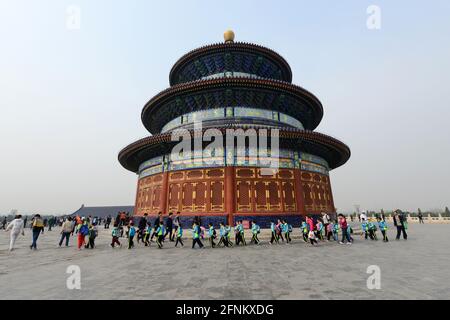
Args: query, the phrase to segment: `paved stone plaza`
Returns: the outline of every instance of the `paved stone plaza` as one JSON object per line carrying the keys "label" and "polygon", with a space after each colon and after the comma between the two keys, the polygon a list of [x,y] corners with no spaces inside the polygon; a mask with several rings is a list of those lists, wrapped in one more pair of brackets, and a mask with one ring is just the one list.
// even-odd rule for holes
{"label": "paved stone plaza", "polygon": [[[31,233],[27,228],[25,237],[20,236],[16,251],[8,253],[9,234],[0,230],[0,299],[7,299],[450,299],[450,251],[450,225],[421,225],[411,224],[409,241],[395,241],[393,227],[389,230],[390,243],[366,241],[357,235],[352,246],[325,242],[316,247],[304,244],[299,238],[298,228],[292,245],[267,245],[256,246],[195,250],[190,249],[191,241],[186,238],[184,249],[173,248],[173,243],[168,242],[163,250],[158,250],[153,242],[150,249],[140,245],[132,250],[121,248],[112,249],[109,245],[110,240],[109,231],[101,230],[96,249],[77,251],[75,247],[57,248],[58,230],[47,232],[39,239],[37,251],[30,251]],[[68,290],[66,286],[66,270],[69,265],[78,265],[81,269],[81,290]],[[366,272],[369,265],[378,265],[381,269],[381,290],[368,290],[366,283],[369,276]]]}

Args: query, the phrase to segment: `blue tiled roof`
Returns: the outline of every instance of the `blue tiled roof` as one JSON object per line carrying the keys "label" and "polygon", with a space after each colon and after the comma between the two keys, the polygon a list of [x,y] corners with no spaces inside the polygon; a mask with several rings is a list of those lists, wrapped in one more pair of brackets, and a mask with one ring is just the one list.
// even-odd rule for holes
{"label": "blue tiled roof", "polygon": [[74,216],[76,215],[88,217],[86,216],[99,217],[106,217],[110,214],[113,218],[114,217],[120,212],[125,211],[123,212],[128,212],[133,215],[134,210],[134,206],[108,206],[90,207],[82,205],[80,209],[79,209],[70,215]]}

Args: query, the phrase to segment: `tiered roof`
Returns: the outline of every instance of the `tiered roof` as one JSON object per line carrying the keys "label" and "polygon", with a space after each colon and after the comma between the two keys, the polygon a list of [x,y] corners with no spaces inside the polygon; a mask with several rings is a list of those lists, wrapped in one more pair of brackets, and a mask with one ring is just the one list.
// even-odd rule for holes
{"label": "tiered roof", "polygon": [[[141,116],[142,121],[147,130],[154,135],[135,142],[124,148],[119,154],[119,161],[128,170],[137,172],[140,164],[150,158],[169,153],[173,146],[170,131],[163,134],[160,133],[164,125],[181,115],[200,110],[229,107],[249,107],[277,111],[297,119],[306,130],[295,128],[282,123],[275,123],[280,130],[280,145],[315,154],[324,158],[332,169],[342,165],[350,158],[350,149],[343,143],[329,136],[312,131],[317,127],[323,116],[323,107],[318,98],[304,88],[291,84],[292,72],[289,65],[283,57],[269,49],[255,44],[234,42],[234,33],[228,30],[225,34],[225,43],[209,45],[194,50],[186,54],[177,61],[170,72],[170,81],[171,87],[159,93],[144,106]],[[249,123],[242,123],[238,119],[228,119],[209,121],[224,133],[227,128],[259,128],[265,125],[273,126],[273,121],[260,120]]]}
{"label": "tiered roof", "polygon": [[268,48],[254,44],[238,42],[229,42],[209,45],[193,50],[186,54],[177,61],[171,70],[169,78],[171,85],[198,80],[204,77],[215,74],[228,71],[240,72],[254,74],[264,78],[280,80],[287,82],[292,82],[292,72],[290,66],[282,56]]}

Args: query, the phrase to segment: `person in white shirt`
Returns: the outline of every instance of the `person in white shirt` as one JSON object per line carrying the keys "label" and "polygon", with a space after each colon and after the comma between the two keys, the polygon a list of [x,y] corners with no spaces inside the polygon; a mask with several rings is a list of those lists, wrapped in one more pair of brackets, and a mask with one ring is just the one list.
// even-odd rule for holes
{"label": "person in white shirt", "polygon": [[59,246],[60,248],[63,243],[64,239],[66,240],[65,243],[66,248],[69,244],[70,235],[73,233],[73,228],[72,219],[69,215],[65,221],[62,226],[60,242],[59,241]]}
{"label": "person in white shirt", "polygon": [[328,226],[330,222],[330,217],[327,213],[323,212],[322,213],[322,219],[325,232],[325,237],[328,238]]}
{"label": "person in white shirt", "polygon": [[367,221],[367,216],[364,210],[360,215],[360,218],[361,222]]}
{"label": "person in white shirt", "polygon": [[24,224],[21,215],[17,215],[14,220],[11,221],[7,226],[5,231],[7,231],[11,230],[10,235],[10,244],[9,251],[11,251],[14,249],[14,245],[16,241],[16,240],[20,233],[24,236]]}

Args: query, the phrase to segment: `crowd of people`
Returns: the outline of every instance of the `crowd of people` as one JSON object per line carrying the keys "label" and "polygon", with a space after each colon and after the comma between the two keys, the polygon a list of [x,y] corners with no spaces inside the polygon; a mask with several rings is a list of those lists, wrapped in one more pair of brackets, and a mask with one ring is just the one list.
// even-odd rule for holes
{"label": "crowd of people", "polygon": [[[32,242],[29,248],[36,250],[39,236],[47,227],[50,232],[56,223],[61,227],[59,245],[68,247],[72,236],[76,236],[78,250],[95,248],[95,241],[99,232],[98,227],[102,224],[108,230],[113,221],[111,247],[122,247],[121,238],[126,238],[128,250],[134,248],[136,242],[148,247],[155,241],[157,248],[162,249],[167,242],[174,242],[174,247],[183,247],[184,227],[180,221],[180,211],[174,215],[170,212],[165,222],[161,211],[153,222],[147,214],[139,218],[137,225],[129,213],[119,212],[114,221],[111,216],[105,218],[91,217],[70,216],[52,221],[45,221],[38,213],[33,217],[30,226],[32,233]],[[307,216],[300,221],[300,234],[303,241],[314,246],[323,241],[335,241],[341,244],[352,244],[354,240],[352,227],[348,223],[346,218],[342,213],[332,217],[328,213],[323,213],[318,217]],[[190,231],[192,240],[192,247],[205,248],[203,242],[207,239],[211,248],[221,247],[246,246],[244,221],[238,219],[234,226],[227,223],[221,223],[217,226],[210,224],[206,227],[201,226],[201,222],[198,218],[193,221]],[[379,215],[374,218],[369,218],[364,212],[359,216],[362,234],[366,240],[378,240],[377,231],[380,230],[384,242],[388,242],[387,230],[388,226],[384,215]],[[291,234],[295,231],[292,225],[283,219],[273,220],[270,224],[270,239],[269,244],[292,243]],[[13,250],[16,241],[20,234],[24,235],[26,224],[21,215],[17,215],[4,229],[10,232],[10,244],[9,249]],[[406,241],[408,224],[406,217],[400,210],[395,210],[393,217],[393,223],[397,230],[397,241],[402,236]],[[261,243],[259,236],[261,228],[256,221],[251,221],[249,227],[251,234],[250,244],[257,245]]]}

